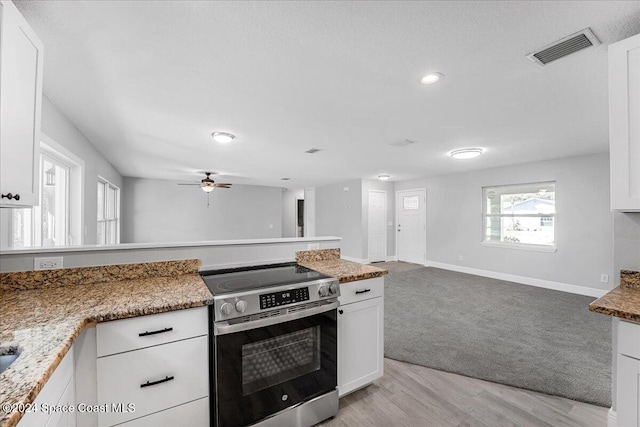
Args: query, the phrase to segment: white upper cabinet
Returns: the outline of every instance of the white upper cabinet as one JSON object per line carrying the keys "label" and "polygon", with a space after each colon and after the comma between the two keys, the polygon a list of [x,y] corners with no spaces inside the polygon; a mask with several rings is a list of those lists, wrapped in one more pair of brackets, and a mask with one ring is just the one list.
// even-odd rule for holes
{"label": "white upper cabinet", "polygon": [[626,212],[640,212],[640,34],[609,46],[609,89],[611,188],[611,210]]}
{"label": "white upper cabinet", "polygon": [[[2,195],[0,206],[34,206],[38,204],[39,194],[39,150],[42,92],[43,45],[12,2],[7,0],[0,0],[0,190]],[[11,192],[12,199],[4,197]]]}

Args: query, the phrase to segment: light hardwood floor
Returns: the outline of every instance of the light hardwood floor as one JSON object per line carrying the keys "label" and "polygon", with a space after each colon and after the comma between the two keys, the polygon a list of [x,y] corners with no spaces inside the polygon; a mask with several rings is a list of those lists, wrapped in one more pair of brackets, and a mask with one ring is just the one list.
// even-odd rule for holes
{"label": "light hardwood floor", "polygon": [[378,426],[382,427],[461,426],[566,426],[587,427],[606,426],[608,409],[567,399],[435,370],[390,359],[385,359],[385,375],[372,385],[340,399],[340,409],[337,416],[318,425],[325,427],[361,427]]}

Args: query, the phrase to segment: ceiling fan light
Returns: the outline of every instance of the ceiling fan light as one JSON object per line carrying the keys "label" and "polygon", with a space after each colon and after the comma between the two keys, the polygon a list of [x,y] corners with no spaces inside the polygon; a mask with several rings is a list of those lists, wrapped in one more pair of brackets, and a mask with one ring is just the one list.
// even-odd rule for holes
{"label": "ceiling fan light", "polygon": [[213,191],[215,187],[212,185],[201,185],[202,190],[207,193],[209,193]]}
{"label": "ceiling fan light", "polygon": [[227,132],[213,132],[212,135],[213,139],[217,142],[225,144],[231,142],[235,137],[236,136],[232,134]]}
{"label": "ceiling fan light", "polygon": [[455,159],[465,160],[474,158],[479,156],[483,154],[483,149],[479,148],[464,148],[462,149],[452,150],[454,151],[450,152],[450,156]]}
{"label": "ceiling fan light", "polygon": [[434,72],[426,75],[421,79],[421,83],[427,85],[433,84],[444,78],[443,74],[438,72]]}

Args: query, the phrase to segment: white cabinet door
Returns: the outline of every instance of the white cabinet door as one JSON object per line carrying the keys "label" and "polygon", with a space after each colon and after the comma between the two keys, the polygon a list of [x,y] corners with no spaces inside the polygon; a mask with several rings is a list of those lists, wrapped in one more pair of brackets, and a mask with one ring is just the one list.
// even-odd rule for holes
{"label": "white cabinet door", "polygon": [[628,212],[640,212],[640,34],[609,46],[609,85],[610,139],[611,209]]}
{"label": "white cabinet door", "polygon": [[34,206],[38,204],[39,197],[39,151],[42,91],[43,45],[11,1],[3,0],[0,4],[0,123],[0,190],[3,196],[10,194],[19,196],[19,200],[4,198],[0,199],[0,206]]}
{"label": "white cabinet door", "polygon": [[383,319],[384,315],[383,298],[379,297],[345,305],[339,307],[338,324],[338,384],[339,396],[342,396],[372,382],[383,375]]}
{"label": "white cabinet door", "polygon": [[198,400],[181,405],[130,421],[120,425],[122,427],[171,427],[178,426],[201,427],[209,427],[210,423],[209,412],[209,398],[203,398]]}
{"label": "white cabinet door", "polygon": [[640,386],[640,361],[633,358],[618,354],[617,359],[617,425],[623,427],[635,427],[640,426],[638,415],[640,407],[640,396],[638,391]]}

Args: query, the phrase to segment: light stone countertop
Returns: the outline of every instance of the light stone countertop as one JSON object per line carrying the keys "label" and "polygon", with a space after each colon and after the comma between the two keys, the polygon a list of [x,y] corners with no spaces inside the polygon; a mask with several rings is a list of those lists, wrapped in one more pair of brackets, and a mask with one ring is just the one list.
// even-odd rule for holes
{"label": "light stone countertop", "polygon": [[340,283],[345,283],[379,277],[388,274],[388,270],[368,265],[362,264],[345,260],[340,258],[340,249],[324,249],[322,250],[300,251],[296,253],[296,262],[306,267],[327,275],[338,279]]}
{"label": "light stone countertop", "polygon": [[589,310],[600,313],[617,317],[634,322],[640,322],[640,271],[621,270],[621,280],[620,285],[612,290],[589,305]]}
{"label": "light stone countertop", "polygon": [[[82,330],[100,322],[203,306],[212,303],[213,297],[197,272],[200,263],[196,260],[66,269],[21,273],[0,273],[0,348],[18,347],[21,355],[0,376],[0,404],[32,403]],[[0,409],[0,425],[6,427],[15,426],[22,416],[20,412],[6,413]]]}

